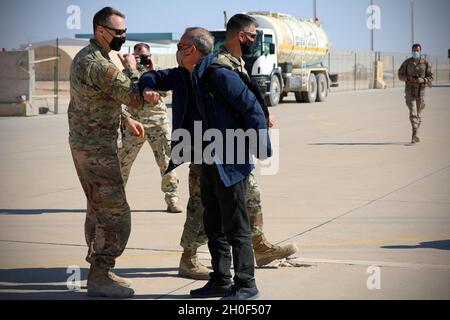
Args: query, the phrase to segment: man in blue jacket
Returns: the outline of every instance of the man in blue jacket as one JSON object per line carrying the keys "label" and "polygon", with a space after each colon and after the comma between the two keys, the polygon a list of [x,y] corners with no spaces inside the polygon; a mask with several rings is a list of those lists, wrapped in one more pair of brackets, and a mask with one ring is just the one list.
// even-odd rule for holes
{"label": "man in blue jacket", "polygon": [[[144,99],[148,95],[153,95],[155,91],[166,91],[173,90],[172,108],[173,112],[173,130],[183,129],[196,139],[201,134],[202,143],[198,144],[191,141],[190,145],[192,152],[190,161],[195,162],[199,158],[192,155],[202,154],[201,196],[204,209],[204,225],[208,240],[208,246],[211,254],[213,271],[207,284],[202,288],[191,291],[191,296],[198,298],[220,297],[236,300],[256,299],[259,295],[254,278],[254,261],[249,220],[246,211],[245,199],[248,176],[254,167],[249,155],[251,151],[257,158],[268,158],[272,152],[267,132],[267,122],[261,107],[253,94],[235,72],[224,68],[214,68],[214,77],[203,77],[216,60],[212,52],[214,39],[208,31],[202,28],[187,28],[178,45],[177,60],[181,67],[177,68],[150,72],[143,75],[140,80],[140,89],[144,94]],[[238,148],[235,144],[230,148],[231,139],[227,131],[241,129],[256,132],[257,142],[247,141]],[[220,133],[224,148],[220,147],[209,153],[210,158],[206,152],[207,145],[203,138],[209,130]],[[235,273],[233,285],[230,269],[231,264],[231,248]],[[172,158],[176,164],[181,160],[174,158],[177,143],[173,141]],[[210,87],[214,88],[215,94],[210,93]],[[201,123],[201,132],[197,129]]]}

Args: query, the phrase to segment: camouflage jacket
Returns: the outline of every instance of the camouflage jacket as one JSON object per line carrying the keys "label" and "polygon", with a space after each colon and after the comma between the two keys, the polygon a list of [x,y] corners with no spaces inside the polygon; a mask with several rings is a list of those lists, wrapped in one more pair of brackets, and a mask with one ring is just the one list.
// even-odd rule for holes
{"label": "camouflage jacket", "polygon": [[[139,110],[122,106],[122,119],[130,116],[134,119],[140,122],[144,125],[144,128],[148,128],[158,126],[169,123],[169,120],[166,106],[164,103],[163,98],[168,95],[164,92],[159,92],[161,97],[157,105],[151,108],[148,103],[144,101],[144,108]],[[142,65],[138,65],[138,71],[140,76],[148,71]],[[123,71],[128,77],[132,78],[133,74],[128,70]]]}
{"label": "camouflage jacket", "polygon": [[224,46],[219,49],[219,51],[217,57],[217,63],[231,67],[234,70],[236,70],[245,74],[248,76],[248,72],[245,68],[245,63],[241,56],[240,58],[234,57]]}
{"label": "camouflage jacket", "polygon": [[133,72],[131,79],[121,72],[111,60],[108,54],[92,39],[90,44],[78,53],[72,61],[70,76],[70,102],[68,111],[69,127],[69,142],[73,148],[86,149],[99,146],[110,150],[116,150],[120,123],[121,108],[122,104],[138,109],[143,109],[143,98],[139,91],[137,82],[140,75],[137,71]]}
{"label": "camouflage jacket", "polygon": [[401,66],[398,72],[398,76],[400,80],[405,82],[409,86],[417,86],[421,85],[415,81],[418,77],[425,79],[425,85],[431,85],[433,80],[432,67],[431,63],[422,55],[418,63],[417,64],[412,57],[404,61]]}

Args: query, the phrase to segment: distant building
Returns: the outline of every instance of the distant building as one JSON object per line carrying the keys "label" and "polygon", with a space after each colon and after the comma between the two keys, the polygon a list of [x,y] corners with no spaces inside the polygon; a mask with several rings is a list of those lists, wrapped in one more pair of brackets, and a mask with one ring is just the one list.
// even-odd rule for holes
{"label": "distant building", "polygon": [[[167,68],[176,66],[176,61],[175,54],[177,49],[176,45],[179,40],[179,35],[171,33],[143,33],[131,34],[127,34],[127,40],[123,46],[121,52],[126,53],[132,53],[135,45],[140,42],[144,42],[150,45],[152,49],[154,64],[161,68]],[[77,34],[75,39],[67,38],[58,39],[59,55],[60,59],[59,64],[59,81],[69,81],[70,66],[75,55],[84,47],[89,44],[89,40],[94,36],[91,34]],[[20,47],[20,50],[26,50],[33,49],[35,53],[35,60],[47,59],[56,56],[56,39],[52,40],[25,44]],[[55,60],[36,64],[35,71],[36,81],[53,81],[55,76]],[[122,67],[116,53],[111,52],[110,57],[117,66]]]}
{"label": "distant building", "polygon": [[[122,48],[122,52],[132,52],[133,50],[134,44],[142,42],[147,43],[151,46],[153,54],[175,54],[177,49],[177,44],[181,38],[181,34],[177,33],[127,33],[126,35],[127,41]],[[75,37],[77,39],[89,39],[93,38],[93,34],[76,34]]]}

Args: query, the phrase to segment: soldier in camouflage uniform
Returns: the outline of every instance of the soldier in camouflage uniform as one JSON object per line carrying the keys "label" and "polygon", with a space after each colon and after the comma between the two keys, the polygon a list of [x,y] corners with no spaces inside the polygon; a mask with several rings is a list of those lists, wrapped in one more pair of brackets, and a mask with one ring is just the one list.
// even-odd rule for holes
{"label": "soldier in camouflage uniform", "polygon": [[[126,117],[130,116],[144,125],[145,137],[138,137],[126,130],[122,139],[122,148],[119,149],[119,156],[124,183],[127,183],[132,166],[140,150],[146,141],[149,143],[162,176],[161,189],[165,195],[165,200],[167,204],[167,212],[176,213],[182,212],[182,208],[178,203],[178,179],[174,170],[165,174],[170,158],[171,150],[170,146],[171,134],[171,127],[167,111],[167,108],[162,99],[163,93],[160,93],[161,97],[158,103],[155,107],[149,108],[146,106],[141,110],[127,109],[123,110],[123,116]],[[134,54],[138,62],[140,62],[140,57],[145,56],[150,59],[150,47],[144,43],[138,43],[134,49]],[[149,59],[149,65],[145,66],[140,63],[138,65],[138,70],[141,75],[144,73],[154,69]],[[125,74],[130,77],[133,76],[129,70],[124,70]]]}
{"label": "soldier in camouflage uniform", "polygon": [[421,54],[421,48],[420,44],[414,44],[412,48],[412,57],[403,62],[398,72],[399,79],[405,82],[405,98],[409,111],[409,116],[412,128],[412,136],[411,143],[414,144],[420,142],[418,134],[422,118],[422,112],[425,107],[424,97],[425,97],[425,86],[431,86],[433,80],[432,67],[431,63]]}
{"label": "soldier in camouflage uniform", "polygon": [[139,73],[135,70],[136,64],[133,55],[120,56],[123,66],[131,70],[132,75],[131,79],[121,72],[109,58],[109,52],[113,50],[118,51],[125,40],[125,15],[107,6],[94,16],[94,38],[89,45],[80,51],[72,62],[70,76],[70,103],[68,111],[69,129],[69,142],[76,171],[87,199],[87,212],[85,224],[85,235],[88,248],[87,260],[91,265],[88,280],[88,296],[104,296],[114,298],[130,298],[134,293],[130,282],[114,274],[111,270],[115,265],[116,258],[120,256],[126,247],[131,228],[130,209],[127,203],[118,155],[118,130],[120,125],[121,103],[138,109],[143,107],[143,99],[139,92],[137,84]]}
{"label": "soldier in camouflage uniform", "polygon": [[[207,243],[207,239],[203,225],[203,208],[200,195],[200,185],[201,165],[197,165],[191,164],[189,174],[189,198],[187,208],[187,216],[180,244],[183,247],[184,251],[180,261],[179,272],[180,275],[196,279],[208,279],[209,270],[202,264],[199,261],[196,254],[198,247]],[[246,203],[246,207],[251,226],[253,247],[257,266],[263,266],[268,264],[275,260],[286,258],[297,252],[297,247],[293,244],[289,244],[281,246],[271,244],[265,237],[263,230],[263,220],[260,190],[253,172],[248,176],[248,185]],[[217,62],[231,68],[248,76],[242,56],[245,46],[251,45],[249,42],[255,41],[256,35],[249,34],[248,29],[252,23],[256,26],[256,22],[249,16],[239,14],[230,19],[235,24],[232,26],[227,26],[227,37],[226,44],[219,51]],[[269,116],[269,127],[273,126],[274,118]],[[268,110],[264,113],[268,114]]]}

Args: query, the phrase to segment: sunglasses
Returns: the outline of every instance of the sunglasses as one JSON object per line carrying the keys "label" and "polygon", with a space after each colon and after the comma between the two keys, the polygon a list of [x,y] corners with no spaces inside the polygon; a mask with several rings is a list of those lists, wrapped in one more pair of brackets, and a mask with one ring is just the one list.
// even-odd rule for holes
{"label": "sunglasses", "polygon": [[107,26],[101,25],[99,25],[105,28],[115,32],[116,33],[114,34],[119,36],[125,34],[127,30],[127,28],[123,29],[115,29]]}
{"label": "sunglasses", "polygon": [[249,32],[247,31],[243,31],[244,34],[248,35],[250,39],[255,40],[257,38],[258,34],[259,33],[254,32],[256,33]]}

